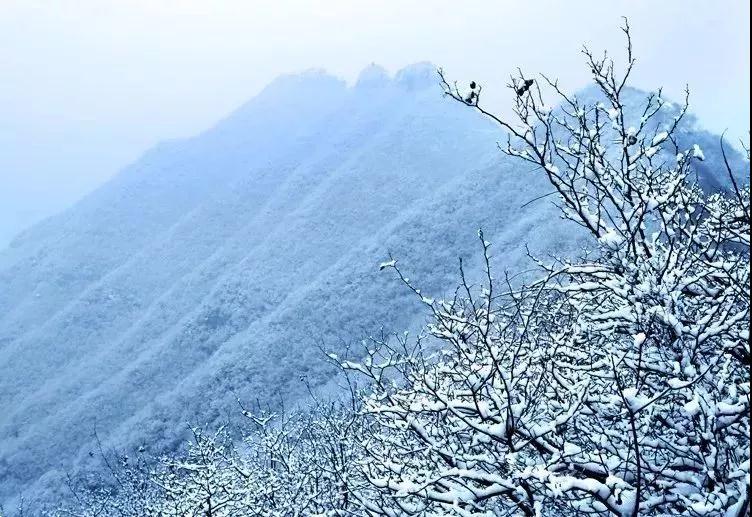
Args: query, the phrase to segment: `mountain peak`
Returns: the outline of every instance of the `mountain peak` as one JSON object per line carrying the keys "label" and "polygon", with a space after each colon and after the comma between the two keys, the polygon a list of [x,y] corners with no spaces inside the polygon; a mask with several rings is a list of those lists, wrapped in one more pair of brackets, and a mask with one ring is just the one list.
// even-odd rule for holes
{"label": "mountain peak", "polygon": [[325,69],[319,68],[312,68],[296,73],[284,74],[277,77],[263,89],[264,92],[275,90],[286,90],[297,89],[301,87],[321,87],[342,90],[345,86],[345,82],[340,78],[328,73]]}
{"label": "mountain peak", "polygon": [[365,88],[382,87],[388,85],[391,80],[389,75],[385,68],[375,63],[371,63],[361,71],[355,83],[355,88]]}
{"label": "mountain peak", "polygon": [[424,89],[438,84],[437,73],[437,67],[431,63],[426,61],[412,64],[405,67],[398,71],[395,76],[395,82],[401,86],[409,90]]}

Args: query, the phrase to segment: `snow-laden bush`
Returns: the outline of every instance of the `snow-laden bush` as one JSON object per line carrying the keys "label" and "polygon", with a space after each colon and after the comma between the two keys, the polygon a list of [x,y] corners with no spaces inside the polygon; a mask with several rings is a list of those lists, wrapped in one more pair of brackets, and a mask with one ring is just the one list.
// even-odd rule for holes
{"label": "snow-laden bush", "polygon": [[310,515],[344,515],[356,508],[352,493],[365,494],[370,490],[361,477],[348,478],[356,453],[360,451],[355,442],[365,422],[350,405],[346,408],[337,403],[317,402],[306,411],[283,415],[276,413],[243,411],[249,422],[245,439],[238,445],[225,427],[213,432],[198,428],[191,428],[192,437],[184,454],[130,464],[126,456],[119,454],[117,463],[103,453],[111,475],[97,486],[71,482],[72,502],[45,513],[50,517],[94,517],[99,516],[136,517],[228,517],[251,516],[280,517]]}

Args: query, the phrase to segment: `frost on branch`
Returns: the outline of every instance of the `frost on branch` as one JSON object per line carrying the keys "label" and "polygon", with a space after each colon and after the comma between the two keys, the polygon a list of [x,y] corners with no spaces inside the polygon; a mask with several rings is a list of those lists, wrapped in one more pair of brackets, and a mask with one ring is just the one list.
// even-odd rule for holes
{"label": "frost on branch", "polygon": [[[728,169],[734,191],[705,194],[692,181],[692,162],[705,158],[697,145],[679,150],[675,133],[687,107],[666,122],[660,94],[649,95],[639,113],[629,113],[621,97],[634,63],[627,25],[627,66],[620,76],[609,57],[597,58],[586,48],[586,61],[604,101],[589,106],[562,92],[555,81],[542,79],[563,106],[553,111],[545,106],[543,89],[522,75],[511,83],[533,86],[515,95],[516,124],[507,122],[483,110],[478,87],[471,106],[499,123],[509,134],[506,153],[537,166],[559,194],[562,214],[592,233],[598,253],[586,261],[544,266],[541,280],[528,286],[496,286],[488,269],[485,284],[479,293],[464,280],[454,299],[429,303],[432,319],[415,345],[401,339],[381,342],[377,355],[400,360],[342,365],[371,379],[373,391],[364,400],[365,413],[375,422],[361,442],[369,458],[363,462],[363,473],[380,495],[370,510],[385,515],[584,515],[746,515],[749,510],[749,187],[739,187]],[[466,100],[441,75],[446,93],[462,103]],[[481,239],[487,266],[489,245]]]}
{"label": "frost on branch", "polygon": [[364,423],[353,406],[344,408],[339,403],[316,402],[308,408],[287,415],[241,409],[250,426],[242,431],[246,438],[238,444],[225,427],[213,432],[198,428],[191,428],[192,437],[184,453],[167,456],[137,470],[124,464],[112,466],[114,481],[108,489],[72,482],[73,504],[62,505],[46,514],[52,517],[74,516],[79,517],[183,517],[187,516],[226,517],[261,515],[270,517],[351,515],[359,506],[353,493],[365,498],[371,491],[355,473],[355,439],[363,433],[360,427]]}

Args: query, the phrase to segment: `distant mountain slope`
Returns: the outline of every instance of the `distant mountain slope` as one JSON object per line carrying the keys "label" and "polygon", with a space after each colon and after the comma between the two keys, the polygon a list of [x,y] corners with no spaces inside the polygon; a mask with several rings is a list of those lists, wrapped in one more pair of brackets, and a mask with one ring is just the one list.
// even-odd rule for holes
{"label": "distant mountain slope", "polygon": [[471,274],[479,251],[475,230],[482,226],[493,246],[497,268],[526,269],[525,247],[570,254],[582,244],[575,226],[562,222],[548,201],[520,206],[549,190],[542,175],[498,155],[498,129],[463,107],[442,98],[432,65],[420,64],[401,71],[392,80],[378,66],[367,69],[353,88],[319,71],[281,78],[218,125],[196,138],[160,145],[70,210],[27,231],[0,254],[0,501],[24,489],[30,496],[57,485],[64,471],[89,461],[94,429],[107,444],[140,445],[155,451],[174,446],[188,423],[213,423],[237,416],[235,398],[294,401],[304,393],[301,375],[316,387],[330,380],[318,344],[334,351],[379,329],[410,329],[420,309],[390,274],[378,272],[377,264],[391,251],[423,289],[441,296],[455,285],[457,256],[467,257]]}

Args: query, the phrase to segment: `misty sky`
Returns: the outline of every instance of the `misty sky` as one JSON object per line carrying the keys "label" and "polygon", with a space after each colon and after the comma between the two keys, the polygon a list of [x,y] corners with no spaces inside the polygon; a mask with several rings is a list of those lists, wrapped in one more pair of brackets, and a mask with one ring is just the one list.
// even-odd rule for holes
{"label": "misty sky", "polygon": [[[317,67],[352,81],[363,67],[374,61],[393,71],[413,62],[429,60],[444,67],[453,78],[480,80],[487,91],[500,91],[517,66],[559,77],[566,88],[576,89],[588,83],[579,50],[584,42],[596,49],[622,50],[621,15],[630,17],[638,63],[634,84],[644,88],[663,86],[667,96],[678,98],[685,83],[690,85],[692,108],[706,128],[748,141],[749,113],[749,4],[746,0],[728,1],[485,1],[367,1],[139,0],[0,0],[0,248],[27,225],[61,210],[97,186],[158,141],[198,133],[249,98],[277,75]],[[503,107],[504,95],[489,98]]]}

